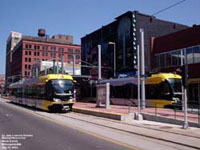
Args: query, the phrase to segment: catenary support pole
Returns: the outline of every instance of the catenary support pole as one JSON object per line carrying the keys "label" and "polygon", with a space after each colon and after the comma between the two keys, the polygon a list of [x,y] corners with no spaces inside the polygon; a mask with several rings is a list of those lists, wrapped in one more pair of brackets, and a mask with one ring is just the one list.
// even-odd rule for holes
{"label": "catenary support pole", "polygon": [[136,114],[136,119],[139,120],[143,120],[143,116],[141,114],[141,99],[140,92],[141,88],[140,83],[140,68],[141,70],[140,65],[140,48],[138,44],[137,47],[137,70],[138,74],[137,72],[138,76],[138,114]]}
{"label": "catenary support pole", "polygon": [[101,45],[98,45],[98,81],[100,81],[102,79],[101,74]]}
{"label": "catenary support pole", "polygon": [[144,47],[144,29],[140,29],[141,44],[140,49],[141,47],[141,87],[142,85],[141,89],[141,93],[142,105],[143,110],[145,107],[145,62]]}
{"label": "catenary support pole", "polygon": [[141,105],[140,96],[140,55],[139,44],[137,47],[137,67],[138,81],[138,114],[142,113],[141,112],[141,107],[140,103]]}
{"label": "catenary support pole", "polygon": [[184,95],[184,121],[183,128],[186,129],[189,127],[188,120],[188,115],[187,110],[188,112],[187,105],[187,98],[188,100],[187,95],[187,84],[188,86],[187,81],[188,72],[187,69],[188,71],[187,66],[187,60],[186,53],[186,49],[184,49],[184,54],[185,58],[184,56],[185,59],[184,64],[185,62],[184,68],[185,66],[185,71],[183,76],[185,76],[186,80],[185,80]]}
{"label": "catenary support pole", "polygon": [[[181,88],[182,92],[182,103],[181,101],[182,105],[182,109],[184,112],[184,98],[185,100],[184,93],[185,95],[183,84]],[[184,64],[184,58],[185,60],[184,54],[184,50],[181,50],[181,66],[185,65]]]}

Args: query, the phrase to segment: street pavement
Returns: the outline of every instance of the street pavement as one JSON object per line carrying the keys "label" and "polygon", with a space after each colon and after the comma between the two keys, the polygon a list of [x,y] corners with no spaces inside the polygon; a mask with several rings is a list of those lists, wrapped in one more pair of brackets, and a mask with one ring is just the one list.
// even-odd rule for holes
{"label": "street pavement", "polygon": [[[182,126],[148,121],[126,120],[121,121],[108,119],[100,117],[95,117],[90,115],[86,115],[78,113],[54,114],[41,111],[14,105],[12,104],[6,103],[6,107],[2,109],[2,104],[0,101],[0,114],[1,116],[0,121],[5,122],[3,126],[0,129],[0,134],[5,136],[7,134],[20,135],[25,134],[26,140],[19,141],[23,144],[19,148],[23,150],[30,146],[33,149],[70,149],[148,149],[153,149],[157,150],[164,149],[168,150],[179,149],[183,150],[194,149],[200,149],[200,145],[199,141],[200,137],[200,132],[199,128],[191,128],[185,130],[180,127]],[[74,109],[85,111],[91,110],[95,114],[103,113],[115,115],[127,115],[129,111],[126,106],[114,106],[112,105],[110,109],[100,108],[95,108],[96,104],[78,102],[74,105]],[[19,112],[12,111],[11,107],[20,108]],[[131,108],[132,113],[135,108]],[[7,124],[6,126],[6,120],[9,120]],[[80,141],[80,144],[74,144],[78,142]],[[33,116],[30,112],[34,112]],[[57,123],[61,121],[61,125]],[[28,110],[28,114],[26,110]]]}
{"label": "street pavement", "polygon": [[57,123],[37,116],[22,109],[18,109],[21,107],[13,107],[12,104],[7,103],[0,101],[0,122],[1,148],[2,150],[6,149],[31,150],[97,150],[95,149],[102,150],[111,150],[111,149],[115,150],[130,149],[130,148],[122,146],[106,140],[84,133],[77,130],[72,127]]}

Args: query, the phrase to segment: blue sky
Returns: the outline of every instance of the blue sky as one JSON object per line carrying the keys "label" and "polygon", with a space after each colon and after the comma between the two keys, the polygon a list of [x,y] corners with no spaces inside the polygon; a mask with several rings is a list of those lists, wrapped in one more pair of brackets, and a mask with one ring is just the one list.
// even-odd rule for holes
{"label": "blue sky", "polygon": [[[5,61],[6,41],[11,31],[15,31],[20,32],[25,35],[37,36],[37,31],[40,27],[46,29],[46,33],[51,36],[55,34],[65,34],[74,35],[74,44],[80,44],[80,38],[104,25],[114,21],[114,18],[128,11],[138,10],[142,13],[151,15],[156,12],[173,4],[181,0],[0,0],[0,57],[1,55],[0,64],[0,74],[5,74]],[[188,25],[191,26],[194,24],[200,24],[200,0],[186,0],[186,1],[177,6],[170,9],[161,13],[156,16],[157,18],[170,21]]]}

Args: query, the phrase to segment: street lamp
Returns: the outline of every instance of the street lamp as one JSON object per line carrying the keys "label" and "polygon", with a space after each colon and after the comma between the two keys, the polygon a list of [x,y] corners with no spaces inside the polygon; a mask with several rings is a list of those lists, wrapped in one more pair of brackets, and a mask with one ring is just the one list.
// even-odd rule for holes
{"label": "street lamp", "polygon": [[114,50],[113,48],[114,52],[114,77],[116,77],[116,43],[114,42],[109,42],[107,43],[111,45],[111,43],[114,47]]}

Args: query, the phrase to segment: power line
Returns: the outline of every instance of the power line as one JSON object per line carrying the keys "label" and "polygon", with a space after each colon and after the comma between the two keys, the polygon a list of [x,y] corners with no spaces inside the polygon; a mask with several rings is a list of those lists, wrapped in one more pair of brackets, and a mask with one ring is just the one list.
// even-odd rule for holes
{"label": "power line", "polygon": [[158,11],[151,15],[154,16],[162,12],[167,10],[180,4],[186,1],[187,0],[182,0],[168,7]]}

